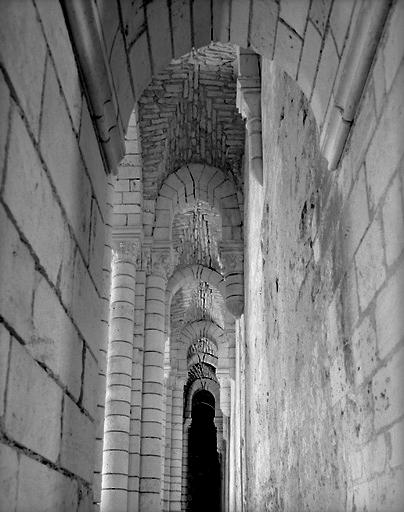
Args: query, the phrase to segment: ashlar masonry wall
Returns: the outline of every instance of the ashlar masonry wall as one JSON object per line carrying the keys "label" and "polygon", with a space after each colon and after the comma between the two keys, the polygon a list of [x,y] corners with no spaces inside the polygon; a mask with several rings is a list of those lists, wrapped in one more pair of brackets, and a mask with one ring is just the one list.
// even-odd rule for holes
{"label": "ashlar masonry wall", "polygon": [[107,181],[91,116],[82,87],[59,2],[39,1],[2,2],[0,21],[0,124],[0,380],[0,509],[11,512],[16,510],[71,511],[91,509],[97,415],[97,397],[100,384],[98,373],[104,364],[102,341],[106,339],[108,272],[103,270],[105,232],[104,225],[108,221]]}
{"label": "ashlar masonry wall", "polygon": [[404,303],[403,154],[404,115],[402,100],[404,81],[403,44],[399,27],[403,22],[403,2],[397,2],[393,9],[371,70],[347,147],[337,170],[330,172],[318,149],[317,128],[306,100],[294,82],[264,58],[262,68],[262,96],[264,183],[262,189],[251,175],[246,181],[247,294],[246,315],[247,372],[246,387],[247,501],[249,510],[401,510],[403,506],[404,368],[403,308]]}

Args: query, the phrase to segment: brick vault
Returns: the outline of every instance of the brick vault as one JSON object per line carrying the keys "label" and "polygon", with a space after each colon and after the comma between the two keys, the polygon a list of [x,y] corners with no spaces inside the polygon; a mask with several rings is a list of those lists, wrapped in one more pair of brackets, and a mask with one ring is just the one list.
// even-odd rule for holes
{"label": "brick vault", "polygon": [[404,193],[403,174],[404,0],[377,2],[357,0],[1,0],[0,13],[0,512],[101,512],[218,511],[224,512],[305,511],[397,512],[403,510],[404,416]]}

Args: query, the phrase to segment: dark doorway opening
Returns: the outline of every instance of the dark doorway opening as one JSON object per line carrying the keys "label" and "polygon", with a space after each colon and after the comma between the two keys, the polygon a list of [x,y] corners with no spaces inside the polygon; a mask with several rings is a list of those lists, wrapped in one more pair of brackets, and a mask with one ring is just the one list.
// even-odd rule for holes
{"label": "dark doorway opening", "polygon": [[189,473],[189,508],[190,512],[220,512],[220,469],[219,456],[217,450],[217,443],[216,428],[214,423],[215,411],[215,398],[209,391],[201,390],[195,393],[192,400],[192,421],[189,432],[189,459],[188,463]]}

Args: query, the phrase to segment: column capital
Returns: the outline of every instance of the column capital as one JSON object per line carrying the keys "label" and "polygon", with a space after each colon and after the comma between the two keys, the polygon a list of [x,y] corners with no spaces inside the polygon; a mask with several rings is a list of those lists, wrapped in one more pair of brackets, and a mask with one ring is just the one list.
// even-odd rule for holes
{"label": "column capital", "polygon": [[153,248],[151,251],[151,270],[152,274],[162,277],[167,281],[174,271],[174,261],[173,252],[171,247],[162,247],[160,248]]}
{"label": "column capital", "polygon": [[139,257],[141,244],[139,240],[135,239],[128,240],[113,240],[112,245],[112,263],[125,262],[132,263],[136,266],[138,257]]}

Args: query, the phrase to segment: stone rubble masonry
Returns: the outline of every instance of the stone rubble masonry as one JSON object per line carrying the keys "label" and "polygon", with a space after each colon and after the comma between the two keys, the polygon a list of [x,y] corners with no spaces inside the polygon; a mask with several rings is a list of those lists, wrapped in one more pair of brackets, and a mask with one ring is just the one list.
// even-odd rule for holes
{"label": "stone rubble masonry", "polygon": [[0,371],[1,461],[0,466],[1,510],[88,510],[92,499],[93,461],[99,355],[98,347],[102,338],[103,251],[107,213],[106,201],[107,179],[93,122],[83,91],[63,13],[59,3],[37,0],[4,4],[0,21],[1,68],[0,75],[0,115],[1,119],[0,152],[0,193],[1,287],[0,312],[1,367]]}

